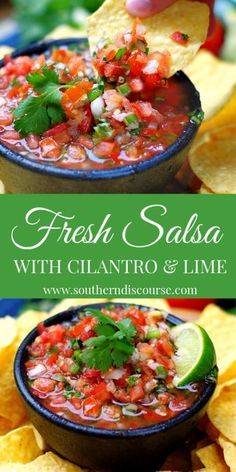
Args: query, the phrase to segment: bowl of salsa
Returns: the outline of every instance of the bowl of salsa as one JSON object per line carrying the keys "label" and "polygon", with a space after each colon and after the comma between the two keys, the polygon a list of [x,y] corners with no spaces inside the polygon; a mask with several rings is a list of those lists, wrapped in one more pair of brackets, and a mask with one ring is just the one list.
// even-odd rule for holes
{"label": "bowl of salsa", "polygon": [[113,44],[106,40],[101,40],[96,53],[91,57],[86,39],[74,39],[42,42],[17,51],[3,59],[0,66],[0,177],[4,182],[8,193],[130,193],[158,191],[173,177],[181,165],[200,124],[203,116],[198,92],[184,73],[180,71],[168,80],[169,55],[162,53],[149,53],[144,33],[138,27],[131,39],[124,34]]}
{"label": "bowl of salsa", "polygon": [[16,355],[14,370],[16,382],[20,393],[27,406],[32,422],[51,448],[70,460],[84,467],[99,470],[118,470],[125,466],[135,470],[156,470],[160,465],[165,455],[176,442],[185,439],[205,411],[207,404],[215,389],[216,377],[211,374],[214,362],[209,365],[207,375],[180,386],[177,380],[176,356],[177,349],[172,336],[173,328],[183,323],[180,319],[159,310],[137,305],[104,303],[75,308],[52,317],[41,324],[28,335],[22,343]]}

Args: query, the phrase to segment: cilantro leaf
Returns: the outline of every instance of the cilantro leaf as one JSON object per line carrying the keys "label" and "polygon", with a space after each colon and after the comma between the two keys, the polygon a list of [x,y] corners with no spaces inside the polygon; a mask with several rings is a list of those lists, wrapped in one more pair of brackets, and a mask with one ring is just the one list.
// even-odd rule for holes
{"label": "cilantro leaf", "polygon": [[24,137],[31,133],[36,135],[40,135],[49,128],[50,122],[46,107],[43,106],[43,101],[41,97],[34,97],[30,96],[19,105],[14,114],[15,118],[14,129],[19,132],[22,137]]}
{"label": "cilantro leaf", "polygon": [[[84,350],[81,356],[82,361],[90,368],[93,368],[97,370],[102,370],[102,372],[108,371],[112,364],[109,339],[104,336],[101,336],[102,339],[96,338],[92,338],[100,340],[95,347],[94,345],[94,349],[88,349]],[[92,340],[93,339],[89,339],[85,344]]]}
{"label": "cilantro leaf", "polygon": [[99,335],[103,335],[109,337],[107,336],[112,336],[116,333],[115,329],[112,326],[108,325],[104,325],[100,324],[93,330]]}
{"label": "cilantro leaf", "polygon": [[40,95],[34,96],[30,96],[20,103],[14,113],[15,122],[14,123],[14,128],[24,137],[30,134],[40,135],[53,126],[61,122],[66,118],[61,103],[62,94],[60,90],[62,86],[59,82],[59,77],[55,71],[44,67],[41,74],[37,72],[32,73],[27,76],[27,80],[34,88],[34,90]]}
{"label": "cilantro leaf", "polygon": [[107,325],[105,324],[111,325],[117,327],[117,325],[115,321],[113,321],[113,319],[106,315],[101,312],[100,310],[96,309],[90,309],[86,310],[86,313],[98,319],[99,321],[102,325]]}
{"label": "cilantro leaf", "polygon": [[44,67],[42,69],[42,74],[38,73],[40,72],[35,72],[31,73],[27,76],[27,80],[32,86],[33,84],[34,89],[39,92],[44,92],[45,90],[45,86],[47,90],[48,81],[55,84],[59,84],[59,77],[57,73],[52,69],[51,69]]}
{"label": "cilantro leaf", "polygon": [[129,340],[134,337],[136,333],[136,329],[132,322],[133,321],[129,318],[126,318],[117,323],[117,325],[122,333],[125,335],[128,340]]}
{"label": "cilantro leaf", "polygon": [[83,343],[87,348],[82,352],[81,357],[82,362],[88,367],[100,370],[104,373],[109,370],[112,366],[117,367],[121,367],[128,359],[132,354],[135,348],[134,343],[134,338],[136,334],[136,329],[130,318],[126,318],[117,323],[111,318],[98,310],[91,309],[86,312],[99,320],[99,323],[94,329],[98,336],[89,339]]}
{"label": "cilantro leaf", "polygon": [[190,117],[190,121],[198,125],[203,121],[204,117],[204,113],[203,111],[199,109],[189,113],[188,116]]}

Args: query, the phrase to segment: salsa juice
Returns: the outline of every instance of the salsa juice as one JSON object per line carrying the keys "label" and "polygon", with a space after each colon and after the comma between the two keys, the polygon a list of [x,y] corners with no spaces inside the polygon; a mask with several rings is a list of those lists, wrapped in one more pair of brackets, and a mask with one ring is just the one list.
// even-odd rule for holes
{"label": "salsa juice", "polygon": [[199,382],[180,388],[174,386],[174,377],[176,373],[174,357],[176,350],[171,338],[171,329],[161,312],[150,309],[134,307],[112,306],[100,311],[92,309],[82,313],[71,322],[46,327],[41,323],[38,328],[38,336],[28,348],[29,358],[25,364],[30,391],[43,406],[60,416],[77,423],[108,429],[131,429],[149,426],[166,421],[191,407],[202,392],[203,382]]}
{"label": "salsa juice", "polygon": [[168,53],[149,53],[142,25],[136,25],[133,31],[118,38],[115,44],[103,39],[98,46],[97,52],[92,59],[86,46],[79,47],[61,46],[53,49],[47,53],[32,57],[22,56],[15,58],[8,56],[4,57],[4,65],[0,71],[0,142],[30,159],[67,168],[86,170],[123,166],[148,159],[162,152],[177,139],[190,119],[187,93],[177,76],[167,79],[170,59]]}

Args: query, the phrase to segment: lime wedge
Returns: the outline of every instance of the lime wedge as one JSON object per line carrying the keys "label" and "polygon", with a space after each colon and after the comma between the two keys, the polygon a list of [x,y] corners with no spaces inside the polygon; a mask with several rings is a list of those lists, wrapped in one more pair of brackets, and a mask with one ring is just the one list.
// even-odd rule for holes
{"label": "lime wedge", "polygon": [[176,352],[173,360],[174,360],[176,368],[176,374],[174,378],[174,385],[178,387],[184,386],[197,381],[203,380],[206,376],[216,364],[216,356],[214,346],[206,331],[195,323],[188,322],[177,326],[171,329],[171,336],[176,348]]}

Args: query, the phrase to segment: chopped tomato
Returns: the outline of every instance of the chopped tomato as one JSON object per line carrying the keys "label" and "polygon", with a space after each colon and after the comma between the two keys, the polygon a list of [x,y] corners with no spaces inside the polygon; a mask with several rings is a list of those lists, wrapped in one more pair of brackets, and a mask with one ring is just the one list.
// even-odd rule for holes
{"label": "chopped tomato", "polygon": [[116,62],[114,61],[115,62],[110,62],[105,64],[104,67],[104,76],[110,79],[116,79],[121,75],[123,75],[124,69],[123,67]]}
{"label": "chopped tomato", "polygon": [[53,138],[49,137],[44,139],[40,142],[40,146],[42,151],[42,155],[44,158],[48,158],[55,159],[59,158],[61,153],[61,148]]}
{"label": "chopped tomato", "polygon": [[50,379],[51,378],[46,378],[42,377],[35,380],[34,380],[33,384],[33,388],[41,392],[46,393],[51,392],[55,389],[54,388],[56,382],[55,381]]}
{"label": "chopped tomato", "polygon": [[111,158],[111,155],[115,147],[115,142],[111,142],[103,141],[101,143],[97,144],[94,148],[94,153],[100,157],[109,158]]}
{"label": "chopped tomato", "polygon": [[2,139],[7,140],[19,141],[20,139],[20,134],[16,131],[6,131],[1,134]]}
{"label": "chopped tomato", "polygon": [[75,397],[71,399],[70,398],[70,403],[72,404],[75,409],[79,410],[81,408],[82,404],[82,399],[80,398]]}
{"label": "chopped tomato", "polygon": [[93,417],[96,418],[99,416],[101,409],[101,402],[96,399],[92,397],[89,398],[83,401],[83,412],[85,416]]}
{"label": "chopped tomato", "polygon": [[57,362],[58,358],[58,354],[56,353],[52,353],[48,358],[47,363],[48,365],[52,365]]}
{"label": "chopped tomato", "polygon": [[161,82],[162,80],[159,74],[160,73],[155,73],[151,74],[143,74],[142,77],[144,81],[147,88],[152,89],[153,89],[161,85]]}
{"label": "chopped tomato", "polygon": [[[88,331],[87,327],[89,326],[87,325],[91,325],[91,323],[93,320],[93,318],[89,316],[82,321],[71,328],[70,333],[73,338],[79,338],[84,331]],[[96,325],[94,324],[93,324],[94,326]]]}
{"label": "chopped tomato", "polygon": [[131,318],[132,319],[134,324],[136,325],[140,325],[144,326],[146,322],[145,319],[144,313],[142,311],[135,308],[132,308],[129,312],[127,316]]}
{"label": "chopped tomato", "polygon": [[96,379],[96,380],[101,378],[101,372],[98,370],[94,370],[96,369],[89,368],[89,370],[88,368],[84,374],[84,377],[87,378],[92,379]]}
{"label": "chopped tomato", "polygon": [[133,103],[133,107],[140,117],[141,118],[147,118],[151,116],[153,111],[153,110],[152,106],[150,102],[138,101]]}
{"label": "chopped tomato", "polygon": [[39,137],[32,134],[29,134],[26,138],[26,142],[30,149],[38,149],[40,140],[39,141]]}
{"label": "chopped tomato", "polygon": [[135,402],[145,397],[145,392],[141,383],[140,383],[131,388],[130,392],[130,396],[131,402]]}
{"label": "chopped tomato", "polygon": [[2,108],[2,110],[0,110],[0,126],[8,126],[12,124],[13,120],[13,114],[9,112],[5,112]]}
{"label": "chopped tomato", "polygon": [[173,354],[173,347],[170,342],[165,335],[161,335],[163,336],[158,340],[157,344],[158,348],[162,353],[167,355],[168,356],[174,355]]}
{"label": "chopped tomato", "polygon": [[113,45],[109,45],[106,49],[104,54],[104,58],[105,57],[107,61],[110,61],[115,58],[116,54],[116,49]]}
{"label": "chopped tomato", "polygon": [[78,124],[78,130],[81,132],[79,133],[85,134],[89,133],[92,125],[92,115],[91,110],[89,106],[88,105],[84,111],[81,121]]}
{"label": "chopped tomato", "polygon": [[30,73],[33,65],[33,60],[31,57],[27,56],[21,56],[14,59],[11,58],[6,60],[6,66],[5,64],[6,72],[9,74],[13,74],[18,77],[18,76],[22,76],[26,75]]}
{"label": "chopped tomato", "polygon": [[91,395],[95,398],[103,403],[111,398],[111,394],[107,391],[106,384],[105,382],[102,382],[95,386],[94,386],[90,392]]}
{"label": "chopped tomato", "polygon": [[48,331],[47,330],[48,339],[52,347],[58,343],[63,341],[65,333],[65,329],[60,323],[59,325],[55,325],[50,327]]}
{"label": "chopped tomato", "polygon": [[130,68],[130,71],[132,75],[137,76],[141,76],[142,71],[148,61],[147,55],[141,51],[136,51],[132,53],[127,61]]}
{"label": "chopped tomato", "polygon": [[79,135],[78,141],[80,144],[89,149],[93,149],[93,142],[91,138],[89,136],[81,135],[80,137]]}
{"label": "chopped tomato", "polygon": [[85,329],[80,335],[80,339],[83,343],[84,342],[93,337],[94,337],[94,331],[90,330],[86,331]]}
{"label": "chopped tomato", "polygon": [[51,137],[61,133],[68,129],[68,124],[66,123],[62,123],[54,126],[43,134],[44,137]]}
{"label": "chopped tomato", "polygon": [[69,154],[71,158],[76,159],[80,161],[81,161],[85,160],[86,156],[86,153],[83,147],[79,144],[71,144],[68,149],[68,154]]}
{"label": "chopped tomato", "polygon": [[86,98],[88,92],[91,91],[93,85],[89,82],[86,80],[79,82],[74,86],[68,89],[65,93],[63,97],[62,102],[63,103],[64,96],[67,100],[68,98],[70,102],[75,104],[76,103],[81,100],[81,99]]}
{"label": "chopped tomato", "polygon": [[170,36],[172,40],[183,46],[186,46],[189,40],[189,36],[187,34],[177,31],[173,33],[172,32],[171,36]]}

